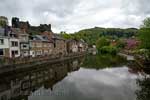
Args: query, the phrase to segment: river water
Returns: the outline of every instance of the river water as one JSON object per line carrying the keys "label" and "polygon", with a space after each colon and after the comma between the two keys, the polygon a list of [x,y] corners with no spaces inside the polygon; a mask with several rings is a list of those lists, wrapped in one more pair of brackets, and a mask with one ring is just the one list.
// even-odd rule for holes
{"label": "river water", "polygon": [[150,100],[150,80],[148,75],[143,72],[139,71],[132,63],[119,56],[101,55],[91,56],[87,56],[82,58],[75,59],[64,62],[59,63],[50,65],[49,64],[40,66],[37,66],[31,70],[14,72],[8,74],[1,75],[0,83],[0,100],[6,100],[10,99],[25,100]]}

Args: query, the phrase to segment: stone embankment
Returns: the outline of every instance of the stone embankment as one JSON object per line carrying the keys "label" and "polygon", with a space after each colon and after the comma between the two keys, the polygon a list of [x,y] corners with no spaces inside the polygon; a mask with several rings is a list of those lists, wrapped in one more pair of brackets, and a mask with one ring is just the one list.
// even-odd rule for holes
{"label": "stone embankment", "polygon": [[83,52],[81,53],[75,53],[67,55],[61,56],[63,55],[48,56],[44,56],[33,58],[32,57],[24,58],[8,59],[1,59],[2,64],[1,62],[0,65],[0,73],[8,72],[10,71],[14,71],[18,69],[31,68],[29,67],[37,66],[39,65],[48,63],[49,64],[60,62],[71,59],[77,58],[85,55],[87,53]]}

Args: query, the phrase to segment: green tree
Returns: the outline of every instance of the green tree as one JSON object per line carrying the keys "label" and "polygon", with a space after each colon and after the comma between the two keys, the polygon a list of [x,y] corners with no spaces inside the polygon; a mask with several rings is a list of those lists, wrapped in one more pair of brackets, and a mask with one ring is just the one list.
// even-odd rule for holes
{"label": "green tree", "polygon": [[140,47],[143,49],[147,49],[145,51],[147,52],[144,52],[144,55],[147,60],[149,60],[150,58],[150,28],[143,28],[145,29],[140,29],[139,34],[140,32],[140,37],[141,43]]}
{"label": "green tree", "polygon": [[125,47],[126,45],[126,43],[122,40],[121,39],[117,41],[117,43],[116,47],[121,49]]}
{"label": "green tree", "polygon": [[141,48],[147,49],[148,51],[146,57],[147,58],[149,59],[150,57],[150,18],[146,18],[143,22],[143,23],[142,27],[143,26],[139,31],[139,38],[141,41]]}
{"label": "green tree", "polygon": [[69,39],[73,38],[71,34],[67,34],[66,32],[60,32],[60,34],[63,38],[68,39]]}
{"label": "green tree", "polygon": [[143,24],[142,23],[141,28],[150,28],[150,17],[147,17],[149,18],[144,19]]}
{"label": "green tree", "polygon": [[139,33],[139,37],[141,41],[141,48],[150,49],[150,28],[144,28],[140,29]]}
{"label": "green tree", "polygon": [[96,46],[99,51],[102,47],[107,46],[111,43],[107,40],[107,38],[106,37],[102,37],[98,39],[96,43]]}
{"label": "green tree", "polygon": [[112,46],[103,46],[103,47],[99,49],[99,53],[104,54],[109,54],[116,55],[118,50],[116,47]]}

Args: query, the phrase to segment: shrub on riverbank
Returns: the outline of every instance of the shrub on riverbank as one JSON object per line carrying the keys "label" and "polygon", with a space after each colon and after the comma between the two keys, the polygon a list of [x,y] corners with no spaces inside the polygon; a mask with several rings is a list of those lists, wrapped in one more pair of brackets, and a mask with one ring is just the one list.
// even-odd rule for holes
{"label": "shrub on riverbank", "polygon": [[104,54],[109,54],[116,55],[118,50],[116,47],[110,46],[105,46],[99,49],[99,53]]}
{"label": "shrub on riverbank", "polygon": [[98,51],[101,51],[99,50],[105,46],[109,46],[110,44],[110,43],[106,37],[102,37],[98,39],[96,43],[96,48],[97,46]]}

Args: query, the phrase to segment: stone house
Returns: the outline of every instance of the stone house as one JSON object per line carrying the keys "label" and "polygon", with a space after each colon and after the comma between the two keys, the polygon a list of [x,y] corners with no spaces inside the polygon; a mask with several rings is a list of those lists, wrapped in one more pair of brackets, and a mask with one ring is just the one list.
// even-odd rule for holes
{"label": "stone house", "polygon": [[29,41],[30,43],[30,56],[34,57],[39,56],[53,55],[52,54],[53,50],[54,46],[53,48],[53,42],[48,40],[45,36],[39,35],[34,35],[34,37],[33,35]]}
{"label": "stone house", "polygon": [[52,39],[54,43],[54,47],[53,54],[58,55],[66,55],[67,53],[67,51],[66,40],[61,37],[57,34],[53,34]]}
{"label": "stone house", "polygon": [[53,33],[52,31],[45,31],[40,34],[46,37],[51,41],[52,41]]}
{"label": "stone house", "polygon": [[78,52],[78,45],[77,40],[74,39],[70,39],[66,41],[67,51],[68,55],[70,53],[74,53]]}
{"label": "stone house", "polygon": [[85,52],[86,51],[88,47],[87,43],[85,43],[85,41],[81,39],[82,40],[78,40],[78,52]]}
{"label": "stone house", "polygon": [[67,47],[66,40],[62,38],[59,34],[55,34],[51,31],[45,31],[41,33],[42,35],[46,37],[51,41],[53,41],[53,47],[54,45],[53,54],[56,55],[63,55],[67,54]]}

